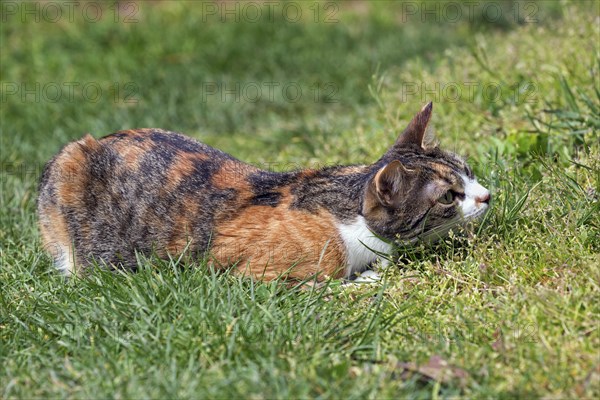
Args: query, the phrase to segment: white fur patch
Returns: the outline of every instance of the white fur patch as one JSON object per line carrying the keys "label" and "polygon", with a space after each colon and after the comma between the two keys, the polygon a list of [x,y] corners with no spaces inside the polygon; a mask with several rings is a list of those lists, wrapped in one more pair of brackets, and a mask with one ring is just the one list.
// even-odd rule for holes
{"label": "white fur patch", "polygon": [[476,200],[479,199],[489,197],[490,193],[486,188],[479,184],[475,178],[471,179],[463,175],[462,177],[464,184],[465,199],[459,202],[459,203],[464,219],[473,219],[483,214],[488,209],[488,203]]}
{"label": "white fur patch", "polygon": [[380,239],[368,228],[364,217],[358,216],[355,221],[349,224],[342,224],[338,225],[338,229],[346,247],[347,257],[346,278],[351,277],[353,273],[362,271],[379,258],[378,253],[389,254],[392,250],[392,245]]}
{"label": "white fur patch", "polygon": [[68,277],[72,275],[74,271],[74,265],[71,248],[68,246],[60,245],[56,244],[52,250],[52,255],[54,262],[54,266],[64,275]]}

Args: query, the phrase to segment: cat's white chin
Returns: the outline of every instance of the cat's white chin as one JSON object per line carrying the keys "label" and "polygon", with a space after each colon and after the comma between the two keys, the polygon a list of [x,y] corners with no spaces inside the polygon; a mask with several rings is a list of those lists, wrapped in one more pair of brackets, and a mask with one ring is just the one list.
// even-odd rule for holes
{"label": "cat's white chin", "polygon": [[483,217],[487,212],[489,208],[490,207],[486,204],[481,204],[479,207],[473,210],[466,214],[463,214],[463,219],[465,223],[471,222],[483,218]]}

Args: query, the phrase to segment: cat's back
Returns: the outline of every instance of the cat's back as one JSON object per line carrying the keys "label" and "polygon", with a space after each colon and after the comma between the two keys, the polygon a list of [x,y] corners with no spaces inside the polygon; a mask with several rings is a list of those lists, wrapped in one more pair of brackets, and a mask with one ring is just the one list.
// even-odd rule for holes
{"label": "cat's back", "polygon": [[104,195],[110,195],[114,199],[140,202],[156,200],[155,196],[183,196],[187,194],[203,192],[219,186],[222,175],[227,175],[229,185],[235,185],[235,176],[243,176],[256,169],[219,150],[179,133],[155,129],[138,129],[117,132],[97,140],[90,135],[86,135],[81,139],[66,145],[46,166],[40,183],[41,203],[45,201],[44,194],[49,194],[64,205],[73,206],[87,206],[86,212],[99,205],[97,200],[101,200]]}
{"label": "cat's back", "polygon": [[205,248],[210,241],[211,229],[218,214],[234,208],[239,197],[237,185],[248,175],[257,169],[221,151],[181,134],[157,129],[139,129],[117,132],[97,140],[89,135],[67,145],[46,165],[40,184],[38,207],[42,237],[46,247],[55,253],[68,254],[63,269],[72,269],[74,254],[69,253],[70,243],[85,257],[90,254],[113,264],[136,265],[135,250],[149,253],[153,243],[162,243],[165,251],[176,253],[188,244],[191,236],[198,248]]}
{"label": "cat's back", "polygon": [[[211,171],[219,169],[224,162],[240,164],[242,167],[242,163],[226,153],[198,141],[180,133],[158,129],[137,129],[117,132],[96,140],[87,135],[81,140],[72,144],[79,144],[80,148],[92,156],[91,161],[108,163],[110,168],[120,163],[129,168],[136,168],[140,173],[152,175],[156,172],[169,172],[166,168],[170,167],[183,172],[190,169]],[[178,175],[165,173],[165,176]]]}
{"label": "cat's back", "polygon": [[[210,181],[214,174],[224,168],[234,169],[241,173],[255,168],[236,159],[226,153],[179,133],[157,129],[123,130],[98,139],[88,134],[79,140],[68,144],[46,165],[40,184],[42,188],[50,183],[63,183],[67,189],[75,190],[94,184],[102,185],[111,182],[130,183],[134,180],[137,185],[149,187],[153,186],[174,189],[178,183],[189,179]],[[89,178],[94,182],[85,182]]]}

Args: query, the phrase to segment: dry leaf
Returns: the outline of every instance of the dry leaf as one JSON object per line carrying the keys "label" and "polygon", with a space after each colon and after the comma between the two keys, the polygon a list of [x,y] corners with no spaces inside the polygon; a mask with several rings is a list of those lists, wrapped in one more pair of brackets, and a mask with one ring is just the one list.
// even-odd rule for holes
{"label": "dry leaf", "polygon": [[418,378],[425,381],[436,381],[442,383],[449,383],[458,379],[461,387],[465,386],[469,375],[465,370],[455,366],[450,365],[448,362],[437,355],[433,355],[426,364],[420,365],[413,362],[401,362],[397,364],[397,367],[402,370],[400,377],[404,380],[416,375],[420,377]]}

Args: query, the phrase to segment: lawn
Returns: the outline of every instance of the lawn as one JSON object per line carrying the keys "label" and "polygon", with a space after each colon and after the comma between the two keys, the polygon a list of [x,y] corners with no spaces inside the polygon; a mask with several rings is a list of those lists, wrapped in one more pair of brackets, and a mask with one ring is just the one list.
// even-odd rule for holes
{"label": "lawn", "polygon": [[[597,398],[600,394],[600,3],[590,1],[384,2],[118,2],[7,2],[0,3],[0,179],[0,395],[4,398],[306,398],[484,398]],[[467,156],[481,182],[493,192],[492,210],[476,229],[457,233],[441,243],[403,248],[379,285],[347,285],[335,280],[311,290],[290,287],[280,282],[263,283],[209,270],[201,260],[183,266],[176,260],[141,259],[138,274],[118,274],[96,269],[88,278],[64,280],[41,248],[35,213],[37,186],[43,164],[65,144],[89,132],[97,137],[122,129],[151,126],[180,131],[256,165],[277,170],[349,163],[368,163],[377,159],[418,109],[429,100],[434,101],[433,124],[442,146]]]}

